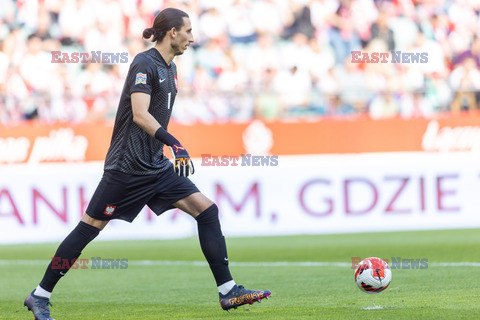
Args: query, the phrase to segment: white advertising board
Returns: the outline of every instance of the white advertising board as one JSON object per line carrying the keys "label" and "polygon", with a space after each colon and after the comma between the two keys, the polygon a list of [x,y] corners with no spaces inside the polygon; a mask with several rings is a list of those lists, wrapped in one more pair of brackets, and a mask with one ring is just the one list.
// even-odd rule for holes
{"label": "white advertising board", "polygon": [[[460,228],[480,227],[480,155],[476,153],[387,153],[377,154],[304,156],[280,156],[277,166],[242,166],[240,161],[237,166],[202,166],[202,159],[195,159],[196,172],[192,179],[203,193],[219,205],[223,232],[227,236],[252,236],[308,234]],[[62,240],[79,221],[102,175],[103,163],[12,165],[0,167],[0,244],[55,241]],[[196,235],[196,224],[194,219],[178,210],[172,210],[158,217],[146,207],[132,224],[122,221],[112,221],[99,236],[98,240],[123,239],[162,239],[187,237]]]}

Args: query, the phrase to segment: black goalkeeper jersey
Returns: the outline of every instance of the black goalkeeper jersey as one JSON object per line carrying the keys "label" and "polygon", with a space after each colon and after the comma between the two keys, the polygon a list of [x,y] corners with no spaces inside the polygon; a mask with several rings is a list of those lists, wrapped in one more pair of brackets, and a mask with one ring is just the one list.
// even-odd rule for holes
{"label": "black goalkeeper jersey", "polygon": [[121,96],[116,116],[111,143],[106,157],[104,169],[120,171],[131,175],[150,175],[166,170],[170,162],[163,154],[163,143],[152,137],[133,122],[131,99],[132,92],[143,92],[151,96],[150,104],[148,110],[159,123],[166,129],[168,125],[177,91],[177,74],[176,67],[173,61],[168,66],[160,54],[154,47],[144,52],[138,54],[133,60],[129,70]]}

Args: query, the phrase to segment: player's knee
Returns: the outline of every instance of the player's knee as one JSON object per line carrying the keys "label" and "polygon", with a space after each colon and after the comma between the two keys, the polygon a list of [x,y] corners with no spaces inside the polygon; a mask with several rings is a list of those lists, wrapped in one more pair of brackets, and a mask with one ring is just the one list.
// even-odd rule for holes
{"label": "player's knee", "polygon": [[85,213],[81,220],[82,221],[87,224],[96,228],[100,230],[103,230],[106,225],[107,225],[109,221],[99,220],[91,217],[87,214]]}
{"label": "player's knee", "polygon": [[219,213],[217,205],[214,202],[213,204],[198,215],[195,219],[196,219],[198,223],[203,223],[207,224],[209,223],[213,223],[219,220],[218,213]]}

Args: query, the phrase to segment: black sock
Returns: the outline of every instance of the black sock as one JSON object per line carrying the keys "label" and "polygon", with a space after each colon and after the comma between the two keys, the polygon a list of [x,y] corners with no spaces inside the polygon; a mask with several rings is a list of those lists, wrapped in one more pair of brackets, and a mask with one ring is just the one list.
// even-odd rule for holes
{"label": "black sock", "polygon": [[59,279],[67,272],[74,263],[88,243],[92,241],[99,233],[101,230],[82,221],[80,221],[76,228],[67,236],[59,246],[52,260],[48,266],[44,276],[40,284],[42,288],[50,292],[52,292]]}
{"label": "black sock", "polygon": [[231,280],[233,280],[228,267],[228,259],[225,239],[222,233],[218,216],[218,208],[215,203],[196,217],[198,225],[198,231],[201,248],[213,274],[218,287],[219,286]]}

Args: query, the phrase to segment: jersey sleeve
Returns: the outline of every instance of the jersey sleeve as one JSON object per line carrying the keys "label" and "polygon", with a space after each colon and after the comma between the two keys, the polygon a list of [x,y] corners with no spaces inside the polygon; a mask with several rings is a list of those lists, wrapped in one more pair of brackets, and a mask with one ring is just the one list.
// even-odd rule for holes
{"label": "jersey sleeve", "polygon": [[128,87],[128,93],[131,94],[134,92],[142,92],[151,95],[152,89],[152,84],[154,80],[155,74],[155,69],[154,62],[148,58],[143,56],[136,56],[131,64],[130,68],[126,82],[126,86]]}

